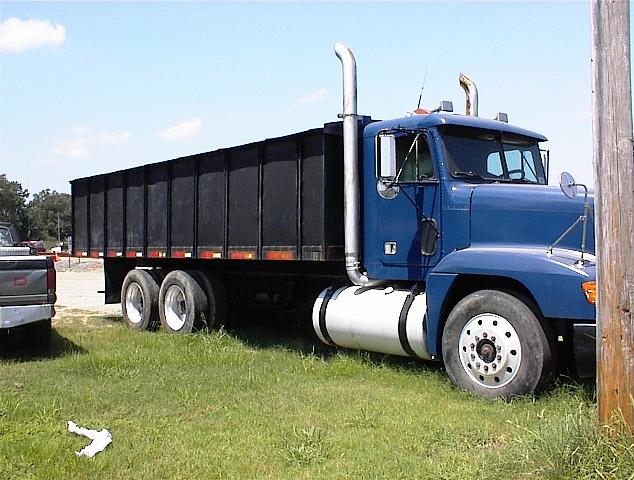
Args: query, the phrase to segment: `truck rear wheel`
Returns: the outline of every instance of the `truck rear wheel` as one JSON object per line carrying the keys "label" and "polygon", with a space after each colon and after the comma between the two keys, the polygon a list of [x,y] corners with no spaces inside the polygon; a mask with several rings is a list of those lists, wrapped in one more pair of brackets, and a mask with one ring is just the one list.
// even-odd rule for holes
{"label": "truck rear wheel", "polygon": [[483,397],[492,398],[498,397],[507,398],[533,393],[543,387],[554,369],[554,351],[548,331],[534,312],[523,301],[508,293],[495,290],[483,290],[471,294],[460,301],[450,313],[443,332],[442,343],[443,358],[448,375],[455,385]]}
{"label": "truck rear wheel", "polygon": [[32,351],[41,352],[48,350],[51,340],[52,327],[51,323],[51,319],[46,319],[35,322],[26,324],[23,327],[23,341],[26,347]]}
{"label": "truck rear wheel", "polygon": [[159,322],[158,306],[159,286],[156,280],[148,271],[135,269],[130,271],[126,276],[123,283],[121,293],[121,304],[123,319],[131,328],[138,330],[145,330],[156,327]]}
{"label": "truck rear wheel", "polygon": [[159,311],[161,323],[167,330],[173,333],[190,333],[204,326],[205,314],[207,310],[207,299],[203,288],[190,274],[180,270],[176,270],[169,273],[162,282],[159,294]]}

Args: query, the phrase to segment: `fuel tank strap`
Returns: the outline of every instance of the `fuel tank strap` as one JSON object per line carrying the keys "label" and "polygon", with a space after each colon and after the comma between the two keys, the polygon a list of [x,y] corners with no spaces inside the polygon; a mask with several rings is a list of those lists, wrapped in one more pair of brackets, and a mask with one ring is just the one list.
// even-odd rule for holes
{"label": "fuel tank strap", "polygon": [[337,288],[333,287],[329,287],[326,292],[323,299],[320,307],[319,316],[319,327],[323,337],[330,345],[335,345],[327,330],[326,323],[326,313],[327,305],[332,297]]}
{"label": "fuel tank strap", "polygon": [[403,349],[409,356],[418,357],[418,356],[412,348],[407,337],[407,317],[412,304],[417,294],[420,293],[418,286],[415,286],[408,295],[404,303],[400,312],[398,326],[399,341]]}

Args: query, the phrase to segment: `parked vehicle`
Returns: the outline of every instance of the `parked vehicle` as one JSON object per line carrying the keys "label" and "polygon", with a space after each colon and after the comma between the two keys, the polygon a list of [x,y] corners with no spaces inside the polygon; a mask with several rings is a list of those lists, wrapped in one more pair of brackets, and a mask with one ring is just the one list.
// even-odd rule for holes
{"label": "parked vehicle", "polygon": [[[555,187],[547,187],[548,163],[539,148],[545,136],[496,120],[477,118],[477,89],[465,75],[460,81],[467,94],[467,115],[451,114],[449,101],[432,112],[421,110],[405,118],[377,122],[356,113],[356,64],[351,51],[340,43],[334,48],[343,65],[344,91],[343,121],[287,136],[72,181],[74,255],[104,258],[106,303],[121,302],[124,319],[132,328],[142,330],[160,323],[172,333],[187,333],[202,326],[214,328],[228,321],[227,304],[238,306],[251,303],[268,304],[281,311],[311,310],[314,329],[321,340],[329,344],[443,362],[453,383],[485,397],[524,395],[541,388],[555,371],[558,359],[575,358],[580,375],[594,373],[595,312],[594,301],[595,261],[592,231],[580,249],[577,238],[586,231],[588,214],[580,223],[583,205],[579,198],[568,199]],[[563,185],[570,197],[577,191],[573,180]]]}
{"label": "parked vehicle", "polygon": [[33,248],[21,245],[16,229],[9,223],[0,223],[0,335],[11,335],[17,332],[21,332],[26,346],[35,350],[44,350],[49,347],[51,336],[51,318],[55,315],[56,287],[56,274],[52,257],[36,255]]}

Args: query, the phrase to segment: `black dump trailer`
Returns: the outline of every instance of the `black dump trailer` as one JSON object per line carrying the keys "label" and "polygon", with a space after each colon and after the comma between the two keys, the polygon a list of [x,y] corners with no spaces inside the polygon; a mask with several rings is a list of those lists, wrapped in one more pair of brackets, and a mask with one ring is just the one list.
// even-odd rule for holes
{"label": "black dump trailer", "polygon": [[191,289],[206,296],[207,307],[200,306],[204,322],[217,324],[226,322],[226,304],[269,303],[276,308],[302,305],[309,308],[322,288],[346,280],[343,246],[343,154],[341,121],[323,127],[285,136],[72,181],[73,256],[104,259],[106,303],[122,303],[124,319],[133,327],[146,328],[157,322],[166,296],[165,290],[177,280],[171,296],[176,310],[179,298],[192,297]]}

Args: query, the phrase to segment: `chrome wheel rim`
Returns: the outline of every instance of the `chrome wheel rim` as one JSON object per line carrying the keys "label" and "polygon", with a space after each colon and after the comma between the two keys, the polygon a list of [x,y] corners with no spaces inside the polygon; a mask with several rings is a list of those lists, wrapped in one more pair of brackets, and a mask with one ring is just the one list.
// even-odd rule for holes
{"label": "chrome wheel rim", "polygon": [[126,290],[125,303],[127,317],[131,323],[136,324],[141,323],[143,316],[144,298],[142,288],[136,283],[131,283]]}
{"label": "chrome wheel rim", "polygon": [[170,285],[165,293],[164,312],[166,322],[169,328],[175,331],[180,330],[185,325],[187,312],[187,305],[184,291],[177,285]]}
{"label": "chrome wheel rim", "polygon": [[511,382],[516,376],[519,370],[522,354],[520,340],[514,327],[505,318],[493,313],[484,313],[471,318],[466,324],[462,330],[459,341],[459,350],[461,362],[465,371],[472,381],[480,386],[488,388],[499,388]]}

